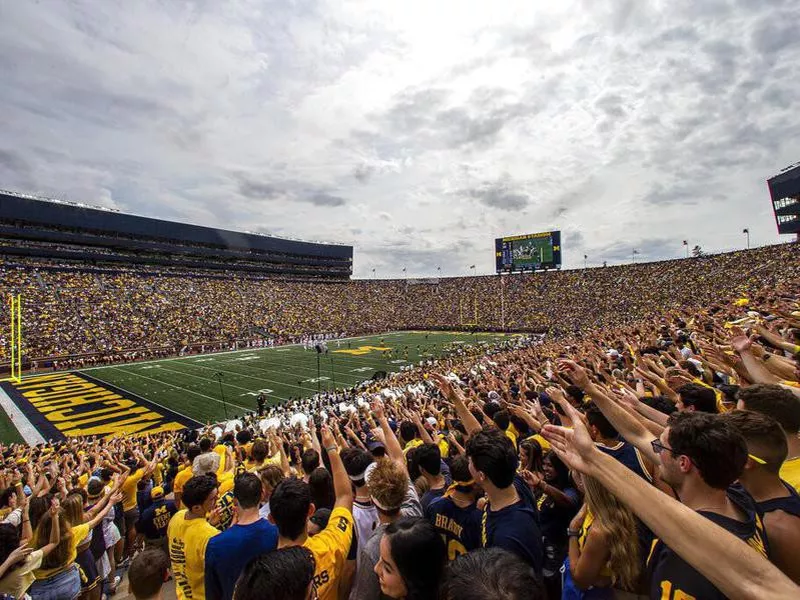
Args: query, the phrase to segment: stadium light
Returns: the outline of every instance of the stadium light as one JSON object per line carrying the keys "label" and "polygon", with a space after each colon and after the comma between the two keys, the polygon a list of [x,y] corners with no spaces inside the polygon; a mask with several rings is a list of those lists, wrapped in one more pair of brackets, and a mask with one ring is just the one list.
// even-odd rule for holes
{"label": "stadium light", "polygon": [[742,233],[746,235],[746,241],[747,249],[751,248],[750,247],[750,237],[749,228],[744,228],[742,232]]}
{"label": "stadium light", "polygon": [[632,252],[632,262],[635,263],[635,256],[640,253],[639,252],[637,249],[633,249]]}
{"label": "stadium light", "polygon": [[687,240],[683,240],[682,244],[685,248],[686,256],[687,259],[689,256],[689,247],[688,242]]}

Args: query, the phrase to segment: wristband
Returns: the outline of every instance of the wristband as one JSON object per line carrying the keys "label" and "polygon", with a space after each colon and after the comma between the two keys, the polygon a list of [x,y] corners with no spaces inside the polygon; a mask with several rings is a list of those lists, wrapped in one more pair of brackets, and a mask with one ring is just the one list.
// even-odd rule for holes
{"label": "wristband", "polygon": [[331,453],[329,452],[337,451],[339,450],[338,446],[331,446],[325,448],[326,452]]}
{"label": "wristband", "polygon": [[568,527],[567,532],[568,537],[572,537],[579,538],[581,534],[581,530],[569,529]]}

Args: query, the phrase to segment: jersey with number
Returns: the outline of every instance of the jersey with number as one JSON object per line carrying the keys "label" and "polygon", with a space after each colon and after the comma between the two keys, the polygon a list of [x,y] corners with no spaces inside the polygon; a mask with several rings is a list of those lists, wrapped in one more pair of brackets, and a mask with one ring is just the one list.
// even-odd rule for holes
{"label": "jersey with number", "polygon": [[437,499],[430,503],[425,512],[425,516],[442,536],[446,544],[449,560],[453,560],[460,555],[481,547],[481,528],[482,512],[475,503],[463,508],[456,505],[451,498],[445,496]]}
{"label": "jersey with number", "polygon": [[[655,539],[647,562],[650,585],[650,597],[665,600],[722,600],[727,597],[707,579],[686,562],[659,539]],[[745,521],[739,521],[716,513],[701,511],[699,513],[747,543],[767,558],[763,526],[752,501],[744,492],[730,488],[727,496],[737,508],[746,515]]]}
{"label": "jersey with number", "polygon": [[304,546],[313,552],[316,564],[316,569],[314,579],[319,600],[338,600],[338,582],[349,553],[353,538],[354,526],[354,519],[351,511],[342,507],[336,507],[331,513],[328,524],[325,529],[316,535],[307,539]]}

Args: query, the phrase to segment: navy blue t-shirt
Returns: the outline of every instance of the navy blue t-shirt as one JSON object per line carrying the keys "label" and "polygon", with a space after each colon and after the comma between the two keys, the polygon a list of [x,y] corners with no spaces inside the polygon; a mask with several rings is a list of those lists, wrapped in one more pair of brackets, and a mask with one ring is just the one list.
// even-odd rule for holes
{"label": "navy blue t-shirt", "polygon": [[425,511],[425,516],[435,527],[442,536],[447,545],[448,559],[453,560],[460,555],[481,547],[481,532],[483,512],[474,503],[467,507],[458,507],[450,497],[442,497],[431,502]]}
{"label": "navy blue t-shirt", "polygon": [[205,592],[207,600],[232,599],[236,581],[246,565],[255,557],[275,549],[278,541],[278,531],[276,526],[264,519],[260,519],[256,522],[248,525],[233,525],[227,530],[209,540],[206,550],[205,561]]}
{"label": "navy blue t-shirt", "polygon": [[487,547],[499,547],[515,553],[533,567],[537,575],[541,576],[543,563],[543,548],[542,537],[539,525],[539,517],[534,498],[528,486],[520,477],[516,475],[514,483],[521,500],[498,511],[492,511],[488,504],[483,516],[482,531],[482,546]]}

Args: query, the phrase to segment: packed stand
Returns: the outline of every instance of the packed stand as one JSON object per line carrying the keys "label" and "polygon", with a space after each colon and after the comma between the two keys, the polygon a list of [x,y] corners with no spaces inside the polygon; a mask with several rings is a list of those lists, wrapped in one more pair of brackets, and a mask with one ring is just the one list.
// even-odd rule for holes
{"label": "packed stand", "polygon": [[[311,334],[359,335],[401,329],[465,328],[547,332],[551,339],[571,335],[593,336],[614,328],[656,318],[676,308],[705,307],[719,298],[751,293],[763,285],[775,286],[800,279],[800,245],[794,243],[698,258],[614,267],[508,276],[449,278],[420,283],[406,280],[330,282],[255,278],[232,274],[218,278],[168,268],[160,273],[133,268],[122,271],[44,269],[34,261],[28,266],[0,263],[1,294],[23,293],[23,324],[36,323],[36,327],[25,327],[22,350],[29,368],[36,359],[39,367],[66,368],[232,348],[238,344],[283,343]],[[8,318],[0,318],[0,337],[8,337]],[[7,316],[4,304],[0,314]]]}
{"label": "packed stand", "polygon": [[0,591],[22,598],[71,598],[115,593],[120,569],[126,566],[133,596],[153,599],[170,576],[178,598],[287,599],[415,599],[799,598],[800,495],[800,312],[798,280],[766,280],[767,288],[709,300],[703,307],[681,302],[655,318],[610,325],[593,334],[469,348],[366,386],[194,431],[138,439],[72,440],[40,447],[3,446]]}

